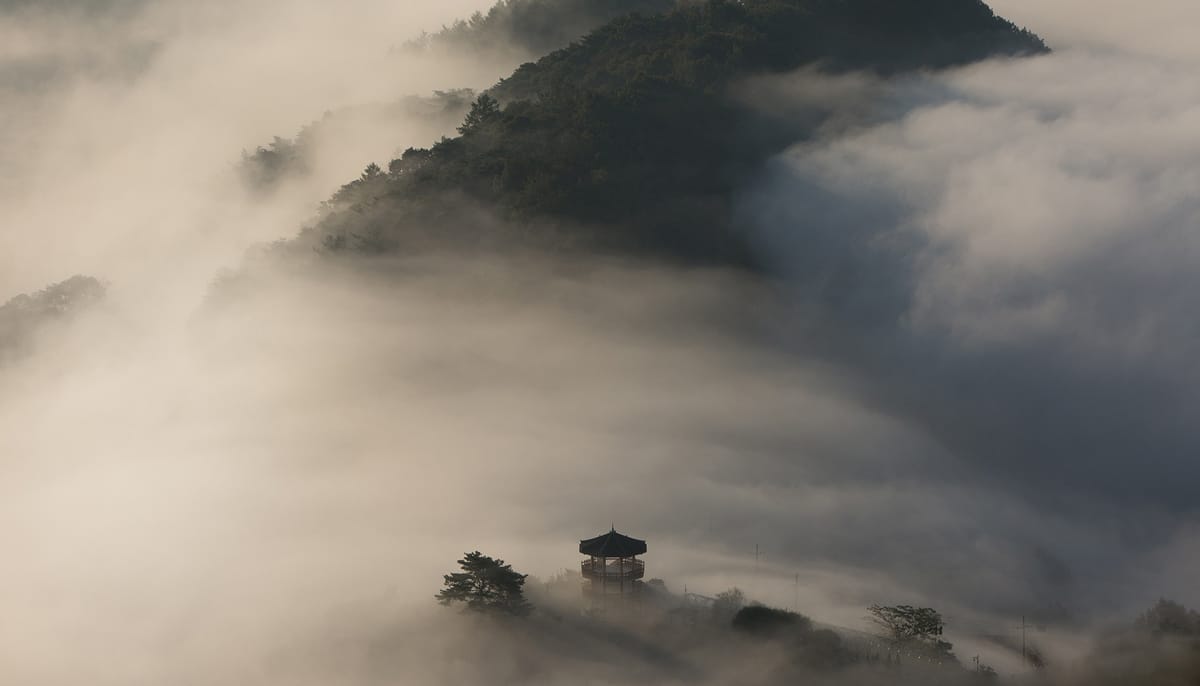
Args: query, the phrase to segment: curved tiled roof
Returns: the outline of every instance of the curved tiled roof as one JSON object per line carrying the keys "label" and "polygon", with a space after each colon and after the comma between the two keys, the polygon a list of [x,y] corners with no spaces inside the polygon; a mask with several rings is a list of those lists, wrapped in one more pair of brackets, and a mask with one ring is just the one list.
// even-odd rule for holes
{"label": "curved tiled roof", "polygon": [[647,546],[645,541],[626,536],[620,533],[616,532],[614,528],[609,532],[590,539],[581,540],[579,548],[580,553],[591,556],[616,558],[633,556],[646,553]]}

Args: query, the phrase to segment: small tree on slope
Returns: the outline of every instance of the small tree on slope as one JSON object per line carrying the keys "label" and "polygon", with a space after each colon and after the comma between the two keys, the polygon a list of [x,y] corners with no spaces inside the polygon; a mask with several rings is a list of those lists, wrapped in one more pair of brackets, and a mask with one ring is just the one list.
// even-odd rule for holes
{"label": "small tree on slope", "polygon": [[475,551],[466,554],[458,563],[463,572],[444,575],[444,588],[435,596],[440,603],[447,606],[456,603],[463,603],[467,611],[506,614],[520,616],[528,615],[532,607],[525,599],[523,589],[527,575],[518,573],[502,560],[492,558]]}
{"label": "small tree on slope", "polygon": [[896,644],[918,645],[944,655],[951,655],[952,644],[941,639],[944,628],[943,620],[939,612],[931,608],[919,608],[907,605],[886,606],[872,605],[869,609],[871,620],[884,629],[888,637]]}

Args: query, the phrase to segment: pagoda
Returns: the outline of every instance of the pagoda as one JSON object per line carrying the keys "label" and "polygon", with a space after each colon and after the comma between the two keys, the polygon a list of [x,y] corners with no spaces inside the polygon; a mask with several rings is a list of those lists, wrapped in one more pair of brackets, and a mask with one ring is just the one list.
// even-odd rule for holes
{"label": "pagoda", "polygon": [[596,537],[580,541],[579,552],[589,557],[581,562],[581,572],[585,582],[584,591],[593,599],[593,606],[606,607],[610,600],[623,601],[633,598],[640,592],[645,571],[645,563],[636,557],[647,552],[646,542],[620,533],[613,528],[609,532]]}

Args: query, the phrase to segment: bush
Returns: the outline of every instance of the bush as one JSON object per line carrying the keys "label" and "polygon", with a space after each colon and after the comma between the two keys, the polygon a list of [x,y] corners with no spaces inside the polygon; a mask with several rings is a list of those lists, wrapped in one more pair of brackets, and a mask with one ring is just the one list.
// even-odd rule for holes
{"label": "bush", "polygon": [[736,613],[732,620],[732,625],[735,630],[758,636],[771,637],[777,636],[787,630],[804,632],[811,631],[811,620],[799,614],[784,610],[760,605],[750,605],[743,608]]}

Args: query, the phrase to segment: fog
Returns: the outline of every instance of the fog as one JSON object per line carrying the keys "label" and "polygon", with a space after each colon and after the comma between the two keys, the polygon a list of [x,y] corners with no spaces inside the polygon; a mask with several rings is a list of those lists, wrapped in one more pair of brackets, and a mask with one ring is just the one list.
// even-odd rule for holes
{"label": "fog", "polygon": [[[315,2],[204,3],[166,2],[118,3],[107,8],[93,4],[19,5],[1,15],[0,92],[5,93],[4,136],[0,157],[3,199],[0,287],[6,292],[28,291],[73,272],[143,274],[160,282],[177,279],[190,269],[202,280],[254,242],[289,236],[319,201],[372,160],[333,157],[294,203],[246,207],[230,170],[238,161],[238,151],[269,143],[274,135],[290,136],[328,111],[447,88],[487,86],[514,65],[451,60],[445,56],[397,58],[390,48],[425,29],[432,30],[488,3],[463,0],[437,3],[398,3],[369,0],[333,5]],[[391,132],[375,126],[380,144],[376,161],[386,162],[399,146],[425,144],[431,132],[425,123],[388,121]]]}
{"label": "fog", "polygon": [[[1193,299],[1198,209],[1193,196],[1199,94],[1188,79],[1196,56],[1176,50],[1149,50],[1153,38],[1137,29],[1148,17],[1171,16],[1173,5],[1156,3],[1105,16],[1127,42],[1083,20],[1067,31],[1054,22],[1075,9],[1071,4],[1011,5],[1013,18],[1059,38],[1055,54],[882,82],[866,76],[825,77],[808,72],[756,82],[742,96],[764,108],[803,107],[816,95],[824,107],[840,102],[843,113],[820,135],[777,158],[758,186],[746,190],[741,212],[756,226],[763,251],[790,281],[794,296],[823,323],[797,331],[800,347],[814,347],[874,376],[869,396],[906,425],[922,426],[970,482],[979,484],[1010,513],[1025,512],[1047,536],[1010,530],[996,513],[961,516],[968,528],[983,522],[989,535],[1037,549],[1020,575],[1041,579],[1060,602],[1096,608],[1144,603],[1147,590],[1190,598],[1196,515],[1194,497],[1195,406]],[[985,582],[972,577],[966,586],[980,590]],[[1036,594],[1037,584],[1026,583],[1020,593]],[[1068,529],[1044,529],[1055,518]]]}
{"label": "fog", "polygon": [[[34,353],[0,369],[0,543],[5,559],[0,679],[19,684],[348,683],[566,682],[596,661],[573,651],[592,644],[631,668],[593,672],[598,683],[721,681],[731,677],[718,657],[679,648],[666,659],[574,622],[527,629],[541,639],[561,633],[553,650],[438,611],[432,597],[462,551],[480,549],[543,579],[577,564],[576,542],[612,526],[649,541],[648,575],[707,595],[737,585],[754,598],[859,630],[869,603],[906,602],[941,608],[961,655],[980,650],[1007,673],[1020,669],[982,635],[1012,636],[1020,615],[1061,622],[1038,638],[1066,662],[1088,647],[1084,627],[1138,610],[1162,594],[1197,605],[1193,382],[1196,141],[1195,51],[1159,29],[1186,25],[1183,3],[1082,9],[1074,2],[997,1],[995,9],[1049,38],[1056,54],[892,81],[800,73],[747,86],[740,97],[777,109],[815,97],[842,110],[822,134],[778,157],[740,204],[776,270],[773,278],[611,259],[429,255],[358,263],[306,259],[281,265],[257,246],[295,233],[322,199],[366,165],[441,135],[429,121],[367,120],[327,146],[313,174],[268,197],[247,192],[236,173],[240,152],[296,132],[331,111],[453,88],[486,88],[513,64],[394,52],[392,46],[491,3],[274,0],[254,3],[113,2],[0,4],[0,295],[34,290],[78,272],[98,276],[111,289],[103,304],[39,336]],[[767,670],[737,677],[768,684]]]}
{"label": "fog", "polygon": [[1081,0],[1055,0],[1051,2],[1038,2],[1034,0],[996,0],[990,4],[997,13],[1020,25],[1036,28],[1037,32],[1053,45],[1155,56],[1171,59],[1194,60],[1200,53],[1190,31],[1200,12],[1196,5],[1185,0],[1152,0],[1135,6],[1118,0],[1102,0],[1098,2],[1085,2]]}

